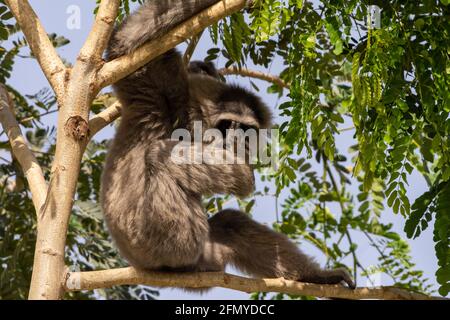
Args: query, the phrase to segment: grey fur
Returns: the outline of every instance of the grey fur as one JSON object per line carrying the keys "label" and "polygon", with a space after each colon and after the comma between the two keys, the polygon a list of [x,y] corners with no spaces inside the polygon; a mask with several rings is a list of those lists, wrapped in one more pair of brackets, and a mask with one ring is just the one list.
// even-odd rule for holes
{"label": "grey fur", "polygon": [[201,74],[208,75],[214,78],[221,80],[223,80],[216,69],[213,63],[209,61],[208,62],[200,61],[192,61],[191,63],[190,61],[188,68],[188,72],[191,74]]}
{"label": "grey fur", "polygon": [[[223,210],[207,220],[201,201],[202,195],[229,194],[244,197],[252,193],[254,188],[254,179],[252,167],[246,164],[239,165],[177,164],[171,161],[170,154],[177,142],[169,139],[173,130],[179,128],[190,128],[193,120],[202,120],[205,128],[217,127],[225,113],[233,121],[263,128],[270,127],[270,112],[260,99],[245,89],[225,84],[209,74],[195,73],[188,74],[183,65],[180,55],[173,49],[114,85],[115,92],[124,106],[120,124],[107,156],[102,178],[101,203],[108,228],[121,254],[134,266],[140,269],[214,271],[224,270],[226,264],[232,264],[241,270],[255,276],[264,277],[277,277],[319,283],[337,283],[344,281],[351,287],[355,286],[345,269],[323,270],[286,237],[252,220],[244,213],[233,210]],[[110,41],[107,58],[111,59],[127,53],[215,2],[211,0],[160,0],[145,4],[116,29]]]}

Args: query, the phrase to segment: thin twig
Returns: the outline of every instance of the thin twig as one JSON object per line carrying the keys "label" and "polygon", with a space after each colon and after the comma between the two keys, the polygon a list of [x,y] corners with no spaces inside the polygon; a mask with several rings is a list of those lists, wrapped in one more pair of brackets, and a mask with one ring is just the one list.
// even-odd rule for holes
{"label": "thin twig", "polygon": [[19,123],[23,123],[28,122],[35,119],[40,118],[44,116],[49,115],[55,113],[59,111],[58,109],[54,110],[53,110],[45,112],[35,116],[31,116],[26,118],[20,119],[19,118]]}
{"label": "thin twig", "polygon": [[197,34],[190,39],[188,46],[183,56],[183,61],[185,66],[187,66],[189,63],[191,59],[197,45],[203,33],[203,30]]}
{"label": "thin twig", "polygon": [[223,75],[239,75],[253,78],[258,79],[276,84],[280,87],[289,89],[290,85],[277,76],[270,74],[257,71],[244,68],[230,67],[228,68],[223,68],[219,70],[219,73]]}

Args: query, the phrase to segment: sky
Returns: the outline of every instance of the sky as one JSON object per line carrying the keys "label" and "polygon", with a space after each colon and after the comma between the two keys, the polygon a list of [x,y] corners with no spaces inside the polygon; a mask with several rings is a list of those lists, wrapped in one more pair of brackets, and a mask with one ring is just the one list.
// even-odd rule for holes
{"label": "sky", "polygon": [[[71,43],[57,50],[61,57],[70,62],[75,61],[78,52],[84,43],[93,21],[93,11],[96,0],[29,0],[48,33],[56,33],[70,39]],[[18,59],[9,83],[23,94],[34,94],[44,87],[50,87],[35,59]],[[434,275],[437,265],[432,238],[432,230],[430,226],[417,240],[409,240],[411,247],[413,262],[417,264],[417,268],[424,271],[431,284],[436,284]],[[245,293],[221,288],[216,288],[201,296],[196,294],[186,293],[179,289],[160,289],[160,299],[248,299],[249,295]],[[275,221],[275,200],[271,197],[257,197],[253,213],[254,219],[269,225]],[[353,233],[353,238],[359,245],[359,257],[366,267],[376,263],[376,256],[373,248],[365,244],[365,239],[361,234]],[[267,83],[256,80],[252,80],[260,89],[259,94],[263,99],[273,110],[276,122],[281,120],[276,107],[280,102],[277,96],[266,94]],[[413,200],[423,193],[427,188],[425,181],[414,171],[409,180],[408,197]],[[403,231],[404,218],[397,216],[388,207],[382,215],[382,221],[393,223],[395,231],[406,237]],[[207,33],[202,38],[194,54],[193,59],[201,60],[211,46]],[[345,132],[337,138],[338,150],[347,151],[348,147],[354,143],[352,132]],[[324,255],[307,243],[302,243],[301,247],[303,251],[316,257],[317,261],[323,265],[325,261]],[[282,70],[280,62],[276,61],[269,69],[254,67],[255,70],[271,73],[276,75]],[[232,76],[227,78],[229,82],[237,83],[251,89],[250,79]],[[111,138],[115,130],[110,126],[97,135],[97,139]],[[48,125],[56,123],[56,114],[46,116],[45,121]],[[378,280],[382,286],[391,284],[386,276],[381,276]],[[365,279],[360,277],[358,283],[359,287],[369,285]],[[356,193],[358,189],[354,185],[349,191]],[[236,269],[227,269],[232,273],[237,273]],[[261,190],[262,184],[258,182],[257,189]],[[285,198],[287,194],[283,192],[281,199]],[[217,67],[223,67],[220,60]]]}

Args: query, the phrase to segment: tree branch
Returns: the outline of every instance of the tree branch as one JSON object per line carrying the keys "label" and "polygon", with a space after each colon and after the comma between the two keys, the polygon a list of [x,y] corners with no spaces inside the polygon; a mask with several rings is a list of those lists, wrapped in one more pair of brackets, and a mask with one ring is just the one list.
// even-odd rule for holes
{"label": "tree branch", "polygon": [[379,299],[402,300],[419,300],[442,299],[438,297],[433,297],[399,288],[393,287],[365,288],[358,288],[354,290],[338,285],[324,285],[304,283],[279,278],[267,279],[252,279],[220,272],[182,273],[148,272],[140,271],[131,267],[98,271],[80,272],[71,272],[66,274],[65,291],[91,290],[119,285],[144,285],[160,287],[181,287],[198,288],[221,287],[246,292],[278,292],[288,294],[347,299]]}
{"label": "tree branch", "polygon": [[219,73],[223,75],[239,75],[243,76],[250,77],[266,81],[276,84],[280,87],[289,89],[290,85],[285,82],[280,78],[274,75],[269,74],[244,68],[238,69],[240,68],[234,67],[230,67],[228,68],[223,68],[219,70]]}
{"label": "tree branch", "polygon": [[83,47],[80,51],[79,58],[91,59],[93,58],[99,62],[102,58],[103,53],[107,45],[114,27],[114,23],[117,16],[117,12],[119,7],[119,0],[102,0],[99,7],[94,24]]}
{"label": "tree branch", "polygon": [[103,88],[114,83],[130,74],[146,64],[154,58],[160,55],[184,41],[191,36],[197,33],[226,16],[231,14],[245,7],[247,0],[223,0],[208,8],[192,18],[179,25],[161,37],[143,45],[132,53],[128,55],[122,56],[107,63],[102,67],[97,76],[97,84],[98,88]]}
{"label": "tree branch", "polygon": [[101,112],[90,119],[89,123],[89,127],[90,137],[92,137],[99,131],[111,123],[115,120],[120,117],[121,113],[122,105],[117,101]]}
{"label": "tree branch", "polygon": [[94,82],[96,75],[102,64],[101,56],[111,33],[117,12],[119,0],[102,0],[94,25],[68,77],[64,95],[58,115],[57,134],[57,140],[54,161],[52,165],[52,173],[46,199],[38,219],[38,229],[29,299],[61,299],[64,292],[62,284],[65,271],[64,259],[66,236],[80,169],[81,159],[89,136],[88,127],[89,110],[93,99],[98,92]]}
{"label": "tree branch", "polygon": [[13,153],[23,170],[29,184],[33,202],[37,212],[42,206],[45,200],[47,192],[47,185],[41,168],[33,153],[29,149],[23,136],[22,135],[21,130],[12,112],[13,105],[5,86],[0,83],[0,121],[9,139]]}
{"label": "tree branch", "polygon": [[56,94],[58,101],[63,98],[65,87],[65,81],[66,68],[56,51],[41,23],[27,0],[5,0],[8,6],[15,17],[20,27],[23,32],[32,52],[37,59],[46,77]]}
{"label": "tree branch", "polygon": [[59,111],[58,109],[53,109],[55,110],[52,110],[39,114],[35,116],[31,116],[26,118],[20,119],[19,118],[19,123],[23,124],[24,123],[34,120],[38,118],[45,117],[43,116],[49,115],[55,113]]}
{"label": "tree branch", "polygon": [[192,37],[191,38],[183,56],[183,62],[186,67],[189,63],[191,59],[197,45],[203,33],[203,30],[197,34]]}

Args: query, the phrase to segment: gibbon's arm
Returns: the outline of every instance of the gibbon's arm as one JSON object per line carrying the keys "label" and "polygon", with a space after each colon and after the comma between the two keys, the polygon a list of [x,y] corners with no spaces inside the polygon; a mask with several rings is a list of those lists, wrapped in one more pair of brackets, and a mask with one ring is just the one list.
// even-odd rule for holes
{"label": "gibbon's arm", "polygon": [[[236,164],[237,160],[242,161],[245,159],[238,158],[234,152],[221,148],[215,148],[208,144],[203,143],[203,148],[199,149],[197,145],[189,143],[179,144],[179,141],[164,139],[158,142],[147,155],[147,160],[154,165],[161,164],[160,170],[167,170],[169,174],[177,179],[178,184],[185,189],[197,194],[207,195],[220,194],[231,194],[241,197],[245,197],[251,194],[254,190],[254,179],[253,170],[251,166],[247,164]],[[182,158],[187,155],[190,162],[185,162],[186,158]],[[223,162],[228,158],[232,163]],[[181,151],[184,155],[179,155]]]}
{"label": "gibbon's arm", "polygon": [[124,20],[124,22],[117,27],[112,36],[107,55],[108,60],[110,60],[131,52],[143,44],[160,36],[175,26],[188,19],[210,6],[221,0],[153,0],[144,4],[135,12]]}
{"label": "gibbon's arm", "polygon": [[[153,124],[153,132],[159,131],[163,135],[177,127],[184,127],[188,118],[187,101],[189,101],[189,88],[187,74],[180,55],[176,50],[170,50],[164,54],[156,58],[141,68],[113,85],[116,95],[125,107],[122,113],[122,121],[129,124],[121,127],[126,128],[134,128],[135,124],[145,122]],[[153,0],[144,4],[136,11],[125,19],[115,30],[109,42],[105,59],[110,60],[131,52],[143,44],[157,37],[206,8],[220,0]],[[131,129],[124,129],[129,135]]]}

